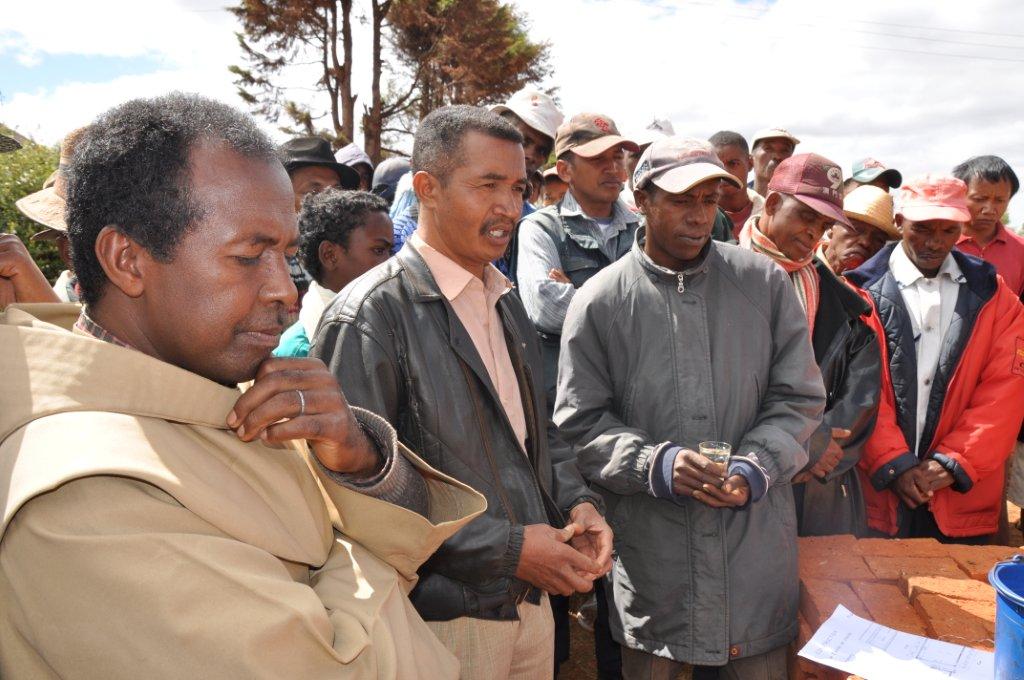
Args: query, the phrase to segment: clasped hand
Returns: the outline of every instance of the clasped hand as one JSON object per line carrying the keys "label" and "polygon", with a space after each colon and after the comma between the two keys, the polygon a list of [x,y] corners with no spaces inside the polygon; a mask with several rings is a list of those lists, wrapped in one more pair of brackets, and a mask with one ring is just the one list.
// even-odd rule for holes
{"label": "clasped hand", "polygon": [[612,544],[612,530],[592,503],[581,503],[572,509],[569,522],[565,528],[557,529],[545,524],[528,525],[524,529],[524,537],[516,577],[552,594],[569,595],[575,592],[587,592],[592,589],[594,580],[608,573],[611,568]]}
{"label": "clasped hand", "polygon": [[673,491],[678,496],[688,496],[713,508],[740,507],[748,502],[750,494],[749,484],[742,475],[727,476],[727,465],[714,462],[699,453],[689,449],[682,449],[677,452],[673,468]]}

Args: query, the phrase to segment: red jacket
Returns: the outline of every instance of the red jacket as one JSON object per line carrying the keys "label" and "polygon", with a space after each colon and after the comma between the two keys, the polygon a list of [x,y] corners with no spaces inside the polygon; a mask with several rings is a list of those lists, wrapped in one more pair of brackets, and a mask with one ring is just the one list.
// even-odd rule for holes
{"label": "red jacket", "polygon": [[[947,339],[953,345],[948,357],[958,357],[947,366],[937,369],[932,393],[940,389],[941,407],[927,418],[922,438],[926,440],[915,454],[907,443],[915,434],[908,425],[916,422],[916,413],[907,413],[894,386],[894,373],[902,391],[917,388],[916,377],[905,374],[901,356],[913,349],[913,338],[900,337],[910,326],[901,320],[907,313],[887,264],[893,246],[888,246],[848,277],[872,306],[871,317],[865,319],[876,332],[883,355],[882,391],[876,428],[866,444],[859,467],[865,478],[864,490],[869,526],[891,535],[897,533],[899,498],[888,487],[898,476],[928,457],[940,460],[956,479],[953,485],[937,491],[928,505],[942,533],[956,538],[997,532],[1003,496],[1005,462],[1013,449],[1024,412],[1024,306],[988,263],[954,252],[966,280]],[[965,323],[955,331],[957,317]]]}

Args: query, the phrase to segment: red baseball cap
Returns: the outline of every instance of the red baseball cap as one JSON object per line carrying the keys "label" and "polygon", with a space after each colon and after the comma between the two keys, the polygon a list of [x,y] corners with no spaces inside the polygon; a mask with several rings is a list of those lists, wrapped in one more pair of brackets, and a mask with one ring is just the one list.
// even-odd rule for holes
{"label": "red baseball cap", "polygon": [[843,175],[839,165],[817,154],[809,153],[795,155],[782,161],[777,167],[768,185],[768,190],[792,195],[798,200],[820,214],[848,226],[850,223],[843,210]]}
{"label": "red baseball cap", "polygon": [[905,219],[917,222],[939,219],[960,222],[971,222],[971,216],[967,206],[967,185],[961,180],[951,176],[936,174],[927,174],[915,178],[904,184],[899,193],[899,208],[896,213],[903,215]]}

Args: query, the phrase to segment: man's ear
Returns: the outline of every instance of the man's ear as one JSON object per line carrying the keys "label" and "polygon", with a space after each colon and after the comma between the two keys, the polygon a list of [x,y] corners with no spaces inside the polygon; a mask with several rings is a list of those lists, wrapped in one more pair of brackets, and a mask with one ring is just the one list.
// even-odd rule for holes
{"label": "man's ear", "polygon": [[896,213],[894,217],[895,217],[895,224],[901,236],[903,232],[903,228],[904,216],[900,213]]}
{"label": "man's ear", "polygon": [[318,258],[323,269],[327,271],[333,271],[337,268],[338,262],[338,250],[341,246],[325,239],[320,244],[318,248]]}
{"label": "man's ear", "polygon": [[774,215],[782,204],[782,196],[777,192],[770,192],[767,197],[764,204],[763,213],[770,216]]}
{"label": "man's ear", "polygon": [[144,274],[148,264],[153,262],[149,252],[114,225],[108,225],[101,230],[95,242],[95,254],[109,281],[127,296],[133,298],[139,298],[145,290]]}
{"label": "man's ear", "polygon": [[440,180],[429,173],[421,170],[415,173],[412,180],[413,189],[420,203],[425,206],[433,208],[438,204],[441,188],[441,184]]}
{"label": "man's ear", "polygon": [[571,173],[572,169],[571,165],[565,158],[560,158],[556,160],[556,173],[561,180],[569,185],[572,175]]}
{"label": "man's ear", "polygon": [[636,207],[640,213],[646,215],[646,205],[648,201],[648,197],[646,192],[640,189],[633,189],[633,196]]}

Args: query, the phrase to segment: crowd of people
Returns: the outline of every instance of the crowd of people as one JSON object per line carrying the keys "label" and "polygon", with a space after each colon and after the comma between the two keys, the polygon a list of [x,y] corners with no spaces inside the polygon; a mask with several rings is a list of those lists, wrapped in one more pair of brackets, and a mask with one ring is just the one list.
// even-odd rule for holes
{"label": "crowd of people", "polygon": [[[981,544],[1007,541],[1006,500],[1024,502],[1024,242],[1001,221],[1020,181],[1003,159],[985,155],[912,179],[870,157],[844,170],[782,128],[688,138],[661,119],[628,136],[604,113],[563,114],[546,93],[527,87],[496,107],[450,106],[429,113],[418,126],[411,156],[374,163],[360,148],[305,135],[276,146],[251,118],[221,103],[188,93],[128,101],[64,137],[59,165],[41,189],[16,204],[57,247],[66,270],[51,284],[16,235],[0,235],[0,676],[14,678],[235,677],[536,679],[555,676],[568,654],[568,622],[582,592],[596,597],[595,648],[600,678],[786,679],[788,646],[797,635],[797,537],[847,534]],[[17,141],[0,136],[0,152],[16,151]]]}

